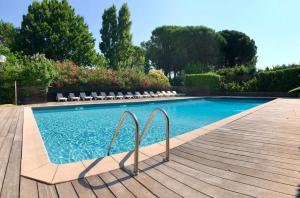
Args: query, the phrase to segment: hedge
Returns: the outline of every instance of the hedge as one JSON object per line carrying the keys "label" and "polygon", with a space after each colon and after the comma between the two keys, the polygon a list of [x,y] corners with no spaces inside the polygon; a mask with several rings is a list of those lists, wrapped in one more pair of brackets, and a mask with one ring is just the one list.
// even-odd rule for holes
{"label": "hedge", "polygon": [[299,86],[300,84],[300,76],[299,78],[300,72],[300,66],[296,66],[298,67],[288,67],[284,69],[267,71],[259,72],[257,74],[257,91],[282,92],[287,92],[292,89]]}
{"label": "hedge", "polygon": [[190,87],[202,87],[209,88],[210,91],[215,92],[219,90],[220,89],[221,81],[221,76],[217,74],[213,73],[204,73],[202,74],[187,74],[185,80],[185,86]]}

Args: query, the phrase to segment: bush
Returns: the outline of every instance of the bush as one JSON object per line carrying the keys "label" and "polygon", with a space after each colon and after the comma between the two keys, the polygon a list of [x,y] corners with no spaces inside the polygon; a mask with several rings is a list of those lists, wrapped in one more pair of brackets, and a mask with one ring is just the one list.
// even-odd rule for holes
{"label": "bush", "polygon": [[185,85],[188,87],[204,87],[209,88],[210,91],[215,92],[219,90],[221,85],[221,76],[217,74],[213,73],[205,73],[203,74],[190,74],[186,75],[185,81]]}
{"label": "bush", "polygon": [[238,67],[220,69],[216,71],[216,73],[224,77],[224,82],[226,83],[230,83],[234,82],[237,83],[241,83],[249,80],[253,78],[256,72],[256,69],[252,67],[252,68],[247,67],[242,65],[243,66],[236,66]]}
{"label": "bush", "polygon": [[68,61],[58,62],[54,64],[56,72],[56,76],[53,82],[52,81],[52,86],[57,87],[80,86],[96,86],[100,88],[105,88],[114,87],[114,88],[130,90],[137,89],[167,89],[170,85],[168,79],[161,71],[155,70],[151,70],[149,74],[145,74],[140,68],[121,68],[117,71],[109,69],[102,67],[91,68],[87,67],[81,67],[77,66],[74,62]]}
{"label": "bush", "polygon": [[300,70],[300,66],[292,66],[294,67],[289,67],[281,69],[277,69],[268,71],[263,71],[258,73],[257,76],[257,90],[259,91],[280,92],[287,92],[292,89],[300,85],[300,76],[299,78]]}

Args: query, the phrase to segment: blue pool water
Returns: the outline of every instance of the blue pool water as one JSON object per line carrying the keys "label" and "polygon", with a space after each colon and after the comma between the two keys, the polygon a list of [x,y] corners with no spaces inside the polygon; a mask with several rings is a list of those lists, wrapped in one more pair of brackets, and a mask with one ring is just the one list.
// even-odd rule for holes
{"label": "blue pool water", "polygon": [[[158,108],[163,108],[168,114],[170,118],[170,135],[173,137],[195,129],[261,104],[267,102],[267,100],[257,99],[205,99],[193,99],[176,101],[154,102],[106,105],[79,106],[52,108],[34,108],[33,112],[40,131],[50,159],[53,163],[60,164],[79,161],[101,157],[105,156],[117,124],[121,116],[124,111],[131,111],[137,116],[141,132],[153,109]],[[134,150],[134,129],[131,118],[127,117],[115,142],[112,153],[117,153]],[[141,143],[141,146],[150,145],[165,139],[165,121],[162,114],[157,113],[147,134]]]}

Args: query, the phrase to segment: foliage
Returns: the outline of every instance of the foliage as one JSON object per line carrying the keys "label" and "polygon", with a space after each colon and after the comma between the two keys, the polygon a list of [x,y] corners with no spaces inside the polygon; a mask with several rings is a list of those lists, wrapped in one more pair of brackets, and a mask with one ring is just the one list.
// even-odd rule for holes
{"label": "foliage", "polygon": [[284,69],[265,71],[259,72],[257,75],[257,89],[260,91],[270,91],[287,92],[292,89],[300,85],[300,76],[299,78],[300,73],[300,66],[295,66],[293,67],[289,67]]}
{"label": "foliage", "polygon": [[14,28],[13,24],[4,22],[3,20],[0,20],[0,44],[1,44],[11,49],[15,48],[15,41],[18,30]]}
{"label": "foliage", "polygon": [[155,29],[152,33],[151,39],[141,45],[146,49],[146,55],[153,65],[159,69],[163,69],[165,73],[169,75],[173,70],[175,76],[182,71],[187,67],[192,65],[195,66],[202,67],[206,68],[208,66],[212,65],[216,65],[220,63],[221,57],[220,47],[224,41],[224,39],[212,29],[202,26],[198,26],[194,27],[190,26],[185,27],[173,26],[163,26]]}
{"label": "foliage", "polygon": [[28,8],[28,13],[23,16],[20,32],[20,36],[19,49],[22,50],[25,54],[32,55],[38,53],[45,54],[48,59],[59,60],[69,59],[74,61],[78,64],[91,65],[95,59],[96,53],[94,49],[95,41],[88,29],[87,25],[84,21],[83,16],[75,15],[75,11],[71,7],[66,0],[58,1],[60,0],[43,0],[42,2],[34,1]]}
{"label": "foliage", "polygon": [[209,90],[214,92],[219,90],[220,89],[221,81],[221,76],[217,74],[213,73],[204,73],[202,74],[187,74],[185,80],[185,85],[188,87],[205,87],[209,88]]}
{"label": "foliage", "polygon": [[153,69],[149,71],[148,76],[153,79],[157,80],[160,84],[166,85],[166,87],[169,86],[169,81],[168,76],[167,78],[161,70],[157,70]]}
{"label": "foliage", "polygon": [[54,66],[57,74],[51,86],[59,87],[74,86],[79,86],[84,85],[101,87],[105,88],[109,87],[113,88],[116,87],[119,89],[133,90],[134,89],[150,89],[152,88],[157,89],[161,89],[166,88],[170,86],[168,80],[166,83],[165,78],[161,74],[161,73],[154,75],[145,74],[141,69],[137,68],[120,68],[117,70],[113,70],[102,67],[96,68],[79,67],[73,62],[67,61],[62,62],[57,62]]}
{"label": "foliage", "polygon": [[44,55],[37,54],[31,57],[29,56],[24,56],[20,54],[14,54],[7,48],[0,44],[0,54],[6,55],[7,59],[6,62],[1,64],[0,69],[0,103],[7,102],[11,102],[13,97],[14,81],[17,81],[18,86],[38,86],[46,88],[50,85],[55,75],[55,72],[53,66],[53,61],[46,59]]}
{"label": "foliage", "polygon": [[242,66],[238,66],[231,68],[225,68],[217,70],[216,73],[224,77],[224,82],[227,83],[232,82],[241,83],[247,81],[251,79],[255,76],[256,72],[256,69],[254,68],[250,68],[243,65]]}
{"label": "foliage", "polygon": [[223,65],[225,67],[233,67],[239,65],[245,65],[249,67],[255,67],[256,62],[257,58],[256,54],[257,52],[257,48],[255,44],[255,41],[248,36],[244,33],[238,31],[230,30],[224,30],[220,32],[219,33],[225,38],[226,42],[225,44],[222,48],[222,52],[224,56],[224,60]]}
{"label": "foliage", "polygon": [[119,11],[118,16],[117,38],[117,61],[118,67],[127,66],[132,64],[132,56],[133,50],[132,39],[132,35],[130,32],[131,28],[130,13],[127,3],[126,3],[124,4],[123,4]]}
{"label": "foliage", "polygon": [[102,16],[102,27],[100,31],[101,36],[101,40],[102,40],[99,45],[101,51],[109,62],[110,67],[115,69],[116,67],[117,69],[117,42],[118,38],[117,34],[118,32],[117,27],[118,29],[117,18],[116,9],[115,5],[114,5],[109,8],[105,10]]}
{"label": "foliage", "polygon": [[137,46],[133,46],[132,61],[132,66],[135,67],[136,67],[144,69],[146,60],[145,59],[145,50],[142,48]]}

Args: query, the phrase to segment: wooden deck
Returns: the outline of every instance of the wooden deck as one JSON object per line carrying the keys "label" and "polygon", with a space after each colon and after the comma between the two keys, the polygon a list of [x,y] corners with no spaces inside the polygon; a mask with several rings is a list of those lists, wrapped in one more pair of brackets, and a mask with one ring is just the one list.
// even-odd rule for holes
{"label": "wooden deck", "polygon": [[25,178],[20,176],[20,172],[22,141],[23,107],[11,108],[0,108],[0,198],[8,198],[21,197],[25,198],[64,197],[70,198],[75,197],[179,197],[227,197],[231,198],[238,197],[268,197],[272,198],[279,197],[300,197],[300,101],[295,99],[282,99],[268,106],[218,129],[212,131],[185,144],[171,150],[171,162],[162,163],[162,156],[160,155],[140,163],[139,165],[141,172],[137,177],[131,177],[127,172],[120,169],[95,176],[55,185],[49,185]]}

